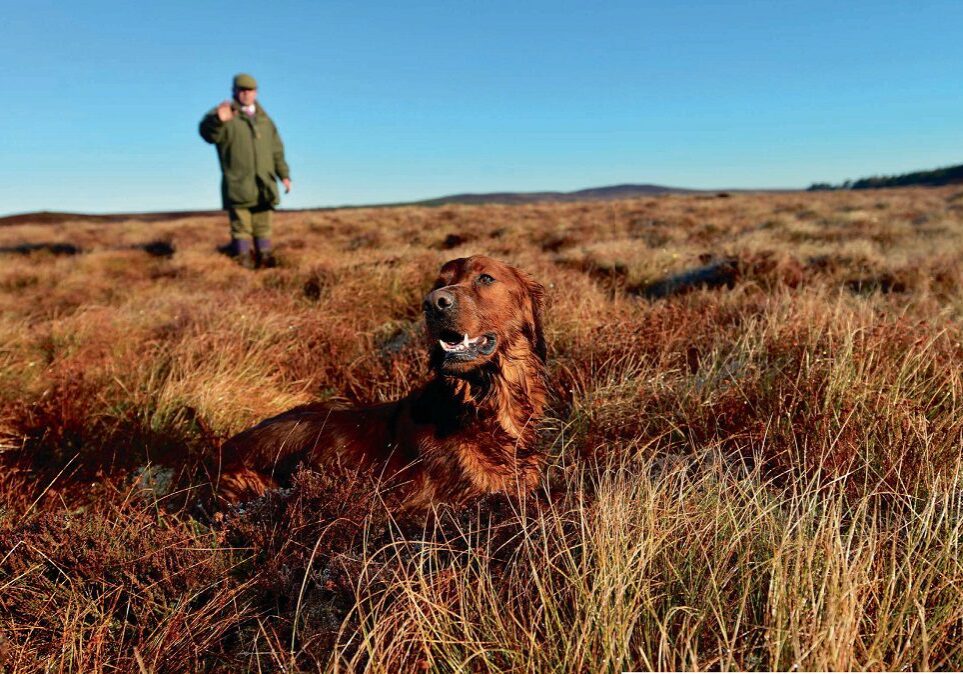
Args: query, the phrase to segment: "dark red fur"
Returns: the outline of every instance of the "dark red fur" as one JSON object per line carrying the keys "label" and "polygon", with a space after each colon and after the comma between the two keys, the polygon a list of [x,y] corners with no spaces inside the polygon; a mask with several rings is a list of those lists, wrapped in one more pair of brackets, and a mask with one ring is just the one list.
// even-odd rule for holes
{"label": "dark red fur", "polygon": [[[266,420],[230,439],[224,446],[218,492],[227,501],[245,501],[286,482],[302,461],[314,469],[371,469],[403,491],[405,507],[419,509],[438,502],[459,502],[477,495],[494,492],[525,493],[536,487],[544,457],[535,446],[535,432],[546,402],[545,349],[540,313],[543,290],[530,276],[502,262],[482,256],[452,260],[445,264],[425,304],[433,379],[401,400],[369,407],[344,409],[322,404],[303,405]],[[437,339],[455,333],[495,336],[480,343],[495,345],[491,354],[478,350],[469,362],[451,357]],[[455,304],[443,312],[435,307],[440,293]]]}

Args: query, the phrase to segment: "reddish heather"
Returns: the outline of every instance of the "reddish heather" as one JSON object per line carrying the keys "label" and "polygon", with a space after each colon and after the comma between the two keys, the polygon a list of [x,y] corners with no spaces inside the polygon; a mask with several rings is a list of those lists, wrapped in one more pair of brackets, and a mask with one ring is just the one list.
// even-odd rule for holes
{"label": "reddish heather", "polygon": [[[179,214],[132,220],[21,220],[0,229],[0,656],[7,671],[502,671],[674,669],[963,669],[960,450],[963,433],[963,191],[948,187],[850,192],[663,196],[610,202],[389,208],[280,213],[277,218],[279,267],[250,273],[217,252],[227,228],[221,215]],[[398,519],[369,474],[346,480],[302,470],[292,487],[228,512],[211,508],[210,485],[223,439],[261,419],[307,401],[380,402],[402,397],[428,377],[421,302],[442,262],[479,252],[526,269],[547,288],[545,326],[552,386],[548,416],[536,440],[550,458],[541,488],[529,499],[490,497],[420,519]]]}

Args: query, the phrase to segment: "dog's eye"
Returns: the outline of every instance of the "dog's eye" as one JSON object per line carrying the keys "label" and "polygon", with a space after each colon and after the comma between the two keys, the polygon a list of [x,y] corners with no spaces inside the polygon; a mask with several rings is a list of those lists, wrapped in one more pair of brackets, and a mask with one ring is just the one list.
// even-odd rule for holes
{"label": "dog's eye", "polygon": [[495,279],[491,276],[487,274],[481,274],[477,279],[478,283],[485,285],[489,285],[495,282]]}

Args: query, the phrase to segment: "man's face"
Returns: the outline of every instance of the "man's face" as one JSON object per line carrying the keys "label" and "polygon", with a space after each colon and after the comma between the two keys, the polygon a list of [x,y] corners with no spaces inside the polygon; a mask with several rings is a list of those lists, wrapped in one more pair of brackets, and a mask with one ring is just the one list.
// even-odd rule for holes
{"label": "man's face", "polygon": [[257,89],[246,89],[236,88],[234,91],[235,98],[237,102],[244,106],[253,105],[257,97]]}

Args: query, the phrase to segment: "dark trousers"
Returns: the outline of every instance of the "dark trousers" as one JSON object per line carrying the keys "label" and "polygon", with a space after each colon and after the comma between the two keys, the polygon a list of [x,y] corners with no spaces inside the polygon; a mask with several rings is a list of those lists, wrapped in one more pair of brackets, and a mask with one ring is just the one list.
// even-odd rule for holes
{"label": "dark trousers", "polygon": [[269,206],[259,206],[252,208],[231,208],[229,212],[231,233],[232,239],[269,239],[271,235],[271,216],[273,209]]}

